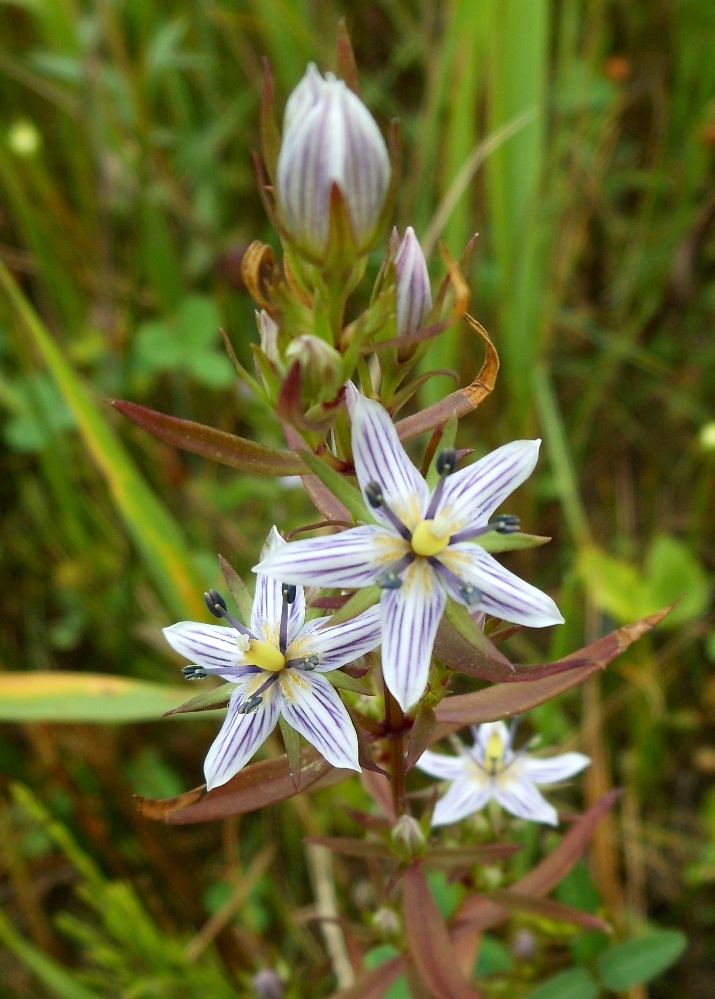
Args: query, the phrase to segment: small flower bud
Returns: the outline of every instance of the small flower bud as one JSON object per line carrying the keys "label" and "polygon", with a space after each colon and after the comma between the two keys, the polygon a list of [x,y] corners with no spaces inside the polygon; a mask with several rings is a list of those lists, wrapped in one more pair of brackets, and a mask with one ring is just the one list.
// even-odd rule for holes
{"label": "small flower bud", "polygon": [[257,310],[255,314],[259,333],[261,349],[268,359],[279,366],[280,360],[278,346],[278,339],[279,327],[272,318],[264,309],[259,312]]}
{"label": "small flower bud", "polygon": [[312,404],[333,399],[339,390],[343,364],[341,356],[337,350],[325,341],[313,335],[301,335],[292,340],[285,350],[285,359],[289,367],[297,360],[300,365],[302,380],[302,391]]}
{"label": "small flower bud", "polygon": [[395,258],[397,307],[396,312],[398,337],[414,332],[421,328],[432,307],[432,295],[426,263],[421,247],[412,227],[408,227],[400,244]]}
{"label": "small flower bud", "polygon": [[285,995],[285,986],[279,975],[271,969],[265,968],[255,974],[252,981],[252,986],[257,999],[282,999]]}
{"label": "small flower bud", "polygon": [[426,846],[426,841],[419,822],[409,815],[402,815],[391,829],[391,837],[395,845],[407,861],[420,856],[424,853]]}
{"label": "small flower bud", "polygon": [[312,63],[286,104],[283,137],[277,168],[278,204],[285,229],[300,251],[317,263],[323,262],[330,240],[331,192],[335,185],[342,196],[350,223],[355,252],[361,255],[369,251],[379,234],[377,227],[385,200],[390,177],[390,166],[386,146],[376,123],[365,106],[344,82],[328,73],[324,79]]}
{"label": "small flower bud", "polygon": [[402,921],[399,914],[392,909],[385,906],[380,906],[374,913],[371,920],[373,928],[377,931],[383,940],[391,940],[399,938],[402,930]]}

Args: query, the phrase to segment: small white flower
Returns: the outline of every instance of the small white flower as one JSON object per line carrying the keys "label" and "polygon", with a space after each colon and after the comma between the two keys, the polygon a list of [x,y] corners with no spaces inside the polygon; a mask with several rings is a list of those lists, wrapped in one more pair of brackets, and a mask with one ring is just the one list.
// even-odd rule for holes
{"label": "small white flower", "polygon": [[432,307],[431,287],[425,259],[421,247],[412,227],[408,227],[397,251],[395,259],[396,281],[396,323],[398,336],[402,336],[419,330]]}
{"label": "small white flower", "polygon": [[312,63],[286,104],[283,135],[277,170],[277,194],[282,220],[289,234],[306,254],[320,263],[329,243],[330,202],[333,185],[338,188],[346,205],[356,249],[360,254],[369,250],[377,235],[377,226],[387,192],[391,172],[387,150],[378,126],[363,103],[344,83],[329,73],[323,78]]}
{"label": "small white flower", "polygon": [[378,524],[353,528],[332,536],[299,541],[273,553],[253,569],[288,582],[343,588],[360,588],[378,583],[383,589],[380,603],[382,615],[382,666],[386,684],[404,711],[417,701],[426,687],[435,636],[448,596],[475,612],[482,611],[515,623],[538,627],[564,622],[552,598],[507,570],[476,542],[481,535],[496,530],[506,534],[519,528],[514,517],[489,518],[509,494],[528,477],[536,464],[540,441],[518,441],[505,445],[471,465],[455,472],[456,453],[444,451],[437,462],[441,477],[432,491],[402,448],[391,417],[381,405],[364,397],[348,382],[347,400],[352,420],[352,442],[355,470],[364,498],[373,509]]}
{"label": "small white flower", "polygon": [[[259,573],[249,629],[232,617],[215,590],[207,595],[207,605],[214,615],[226,619],[232,627],[185,621],[163,630],[172,647],[195,664],[183,670],[189,680],[213,674],[235,685],[222,729],[209,751],[204,766],[208,790],[224,784],[244,766],[276,726],[280,715],[315,747],[332,766],[359,770],[357,737],[349,716],[334,688],[321,674],[341,668],[376,647],[380,641],[379,608],[373,608],[339,626],[330,627],[330,618],[324,617],[305,622],[305,601],[303,587],[283,584]],[[289,547],[273,527],[262,555]]]}
{"label": "small white flower", "polygon": [[417,763],[417,767],[431,776],[451,782],[447,791],[437,803],[431,825],[436,826],[454,823],[482,809],[492,798],[504,809],[516,817],[557,826],[558,813],[542,796],[536,786],[556,783],[568,779],[586,768],[592,761],[581,753],[569,753],[549,758],[539,758],[523,752],[513,752],[512,745],[514,726],[510,731],[502,720],[473,727],[474,743],[472,748],[458,742],[460,754],[456,757],[426,751]]}

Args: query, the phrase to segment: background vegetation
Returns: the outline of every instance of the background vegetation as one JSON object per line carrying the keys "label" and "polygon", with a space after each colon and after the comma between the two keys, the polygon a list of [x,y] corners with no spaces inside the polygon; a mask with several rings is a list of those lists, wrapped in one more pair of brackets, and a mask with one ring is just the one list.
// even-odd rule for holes
{"label": "background vegetation", "polygon": [[[310,60],[331,67],[337,18],[346,14],[361,70],[364,99],[382,123],[400,118],[404,169],[396,222],[413,225],[431,253],[433,277],[442,277],[438,238],[455,254],[479,231],[471,272],[472,311],[491,332],[503,360],[497,392],[461,429],[461,442],[480,453],[517,436],[538,434],[546,440],[540,470],[517,498],[526,529],[554,536],[549,548],[520,554],[513,567],[556,595],[568,621],[547,649],[540,634],[512,641],[512,655],[525,662],[560,654],[682,596],[669,622],[606,672],[601,681],[535,713],[544,741],[578,745],[596,761],[584,782],[584,806],[616,783],[628,789],[614,822],[597,838],[590,865],[563,886],[563,901],[608,911],[619,932],[638,935],[649,922],[686,929],[691,941],[686,957],[652,988],[652,996],[706,998],[715,981],[715,795],[714,790],[715,634],[710,606],[715,558],[715,281],[715,17],[710,0],[663,0],[625,4],[607,0],[376,0],[357,3],[254,0],[6,0],[0,7],[0,487],[0,719],[0,902],[0,980],[8,997],[181,996],[249,994],[251,976],[263,965],[280,969],[293,996],[329,995],[334,983],[313,911],[318,873],[307,865],[301,835],[352,828],[341,804],[364,802],[353,784],[223,824],[171,828],[138,817],[132,795],[167,796],[196,785],[217,720],[155,721],[180,673],[159,629],[177,619],[202,615],[200,591],[217,583],[216,551],[247,573],[272,522],[293,526],[314,518],[300,490],[275,480],[250,479],[163,446],[115,416],[105,400],[123,397],[273,444],[282,437],[237,386],[216,329],[223,325],[245,365],[256,337],[251,302],[240,281],[240,259],[252,238],[274,242],[255,189],[250,152],[257,146],[262,57],[272,64],[280,107]],[[527,991],[565,959],[563,928],[543,927],[536,957],[511,953],[518,923],[491,944],[494,995],[506,961]],[[464,326],[436,342],[428,365],[470,379],[481,357]],[[37,671],[102,673],[131,680],[112,707],[89,688],[32,683]],[[371,898],[359,864],[334,870],[352,918],[368,920]],[[571,941],[574,960],[589,961],[599,941]],[[452,385],[446,377],[427,383],[426,401]],[[133,725],[92,724],[122,710]],[[550,843],[531,831],[530,851]]]}

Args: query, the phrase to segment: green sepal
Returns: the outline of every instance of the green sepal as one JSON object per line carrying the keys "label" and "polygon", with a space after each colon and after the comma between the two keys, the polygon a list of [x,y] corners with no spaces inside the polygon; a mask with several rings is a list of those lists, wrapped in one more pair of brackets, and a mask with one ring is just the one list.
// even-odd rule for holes
{"label": "green sepal", "polygon": [[448,622],[452,625],[462,638],[474,648],[491,660],[511,665],[507,659],[497,649],[481,629],[477,626],[464,606],[449,598],[446,605],[444,615]]}
{"label": "green sepal", "polygon": [[244,623],[250,622],[253,605],[253,598],[247,588],[238,574],[223,556],[219,555],[218,557],[220,568],[233,599],[238,609],[240,617]]}
{"label": "green sepal", "polygon": [[238,359],[227,333],[222,329],[219,330],[222,337],[227,354],[238,376],[247,386],[264,404],[268,405],[270,401],[268,396],[263,387],[245,368]]}
{"label": "green sepal", "polygon": [[382,592],[379,586],[375,585],[362,588],[354,593],[345,604],[331,615],[328,626],[333,627],[346,622],[354,618],[379,602]]}
{"label": "green sepal", "polygon": [[300,734],[289,725],[282,715],[279,718],[279,725],[286,752],[291,779],[296,790],[300,790],[301,750]]}
{"label": "green sepal", "polygon": [[348,482],[345,477],[324,462],[321,458],[307,451],[301,451],[300,456],[310,470],[343,504],[355,519],[362,522],[375,523],[366,506],[359,490]]}
{"label": "green sepal", "polygon": [[502,534],[494,531],[475,539],[475,543],[488,552],[506,552],[527,549],[543,545],[551,541],[550,537],[520,533],[508,534]]}
{"label": "green sepal", "polygon": [[235,684],[223,683],[221,686],[205,691],[165,713],[164,717],[185,713],[214,710],[223,708],[228,702],[235,689]]}
{"label": "green sepal", "polygon": [[329,683],[336,688],[350,691],[365,696],[374,696],[374,692],[358,679],[351,676],[338,670],[334,670],[322,674]]}

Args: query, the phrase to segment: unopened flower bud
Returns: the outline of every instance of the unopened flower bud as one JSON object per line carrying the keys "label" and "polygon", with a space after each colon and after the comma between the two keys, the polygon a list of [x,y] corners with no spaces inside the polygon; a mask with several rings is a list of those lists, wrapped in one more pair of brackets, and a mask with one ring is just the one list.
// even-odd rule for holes
{"label": "unopened flower bud", "polygon": [[335,184],[342,196],[349,220],[355,252],[365,254],[379,237],[378,226],[390,179],[390,165],[385,143],[376,123],[363,103],[344,83],[329,73],[323,78],[312,63],[286,104],[283,138],[277,168],[278,202],[283,223],[288,234],[299,250],[316,263],[322,263],[329,245],[331,192]]}
{"label": "unopened flower bud", "polygon": [[318,337],[306,334],[297,337],[290,342],[285,351],[285,359],[289,368],[296,360],[300,364],[301,374],[301,386],[303,391],[313,404],[333,399],[340,387],[343,364],[342,357],[334,347]]}
{"label": "unopened flower bud", "polygon": [[257,310],[255,314],[259,333],[261,349],[268,359],[276,364],[280,364],[280,357],[278,347],[278,339],[279,327],[272,318],[264,309],[259,312]]}
{"label": "unopened flower bud", "polygon": [[271,969],[265,968],[257,972],[252,981],[252,986],[257,999],[282,999],[285,995],[285,986],[279,975]]}
{"label": "unopened flower bud", "polygon": [[413,859],[422,855],[426,847],[426,841],[419,822],[409,815],[402,815],[396,822],[391,831],[391,837],[395,845],[399,848],[405,859]]}
{"label": "unopened flower bud", "polygon": [[398,249],[395,259],[396,283],[396,316],[398,337],[420,330],[432,307],[432,297],[425,257],[412,227],[408,227]]}
{"label": "unopened flower bud", "polygon": [[384,940],[396,939],[400,936],[402,929],[402,921],[399,914],[392,909],[385,906],[380,906],[374,913],[371,921],[374,928]]}

